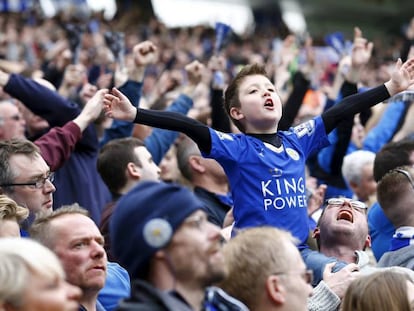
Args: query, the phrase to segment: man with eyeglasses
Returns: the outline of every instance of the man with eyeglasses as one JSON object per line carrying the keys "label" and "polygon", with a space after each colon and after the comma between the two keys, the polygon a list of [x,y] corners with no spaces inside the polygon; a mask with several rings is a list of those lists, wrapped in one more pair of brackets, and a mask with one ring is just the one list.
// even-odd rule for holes
{"label": "man with eyeglasses", "polygon": [[[313,237],[316,239],[319,251],[329,257],[333,257],[348,263],[358,263],[361,265],[368,263],[368,255],[362,252],[370,245],[370,237],[368,231],[368,227],[366,215],[367,211],[367,206],[363,202],[340,197],[338,198],[331,198],[327,200],[324,209],[317,226],[314,231]],[[358,271],[358,265],[353,265],[354,269]]]}
{"label": "man with eyeglasses", "polygon": [[[251,311],[268,310],[302,311],[309,310],[336,310],[339,304],[337,296],[327,289],[327,285],[323,282],[313,290],[311,284],[313,275],[312,270],[307,270],[304,262],[296,246],[297,240],[287,231],[271,227],[258,227],[242,230],[225,244],[223,250],[226,263],[228,270],[228,274],[224,281],[217,284],[229,294],[243,302]],[[342,273],[345,268],[337,273]]]}
{"label": "man with eyeglasses", "polygon": [[[364,250],[371,245],[371,240],[368,232],[367,213],[367,208],[365,203],[347,198],[340,197],[338,198],[331,198],[326,201],[324,210],[319,220],[318,226],[314,231],[314,235],[320,252],[329,257],[335,258],[350,264],[342,270],[345,277],[336,284],[336,293],[340,299],[342,298],[350,282],[362,274],[367,274],[378,270],[378,267],[371,265],[369,256]],[[406,273],[414,273],[411,271],[403,271]]]}
{"label": "man with eyeglasses", "polygon": [[23,229],[26,229],[27,225],[33,220],[35,214],[40,211],[51,212],[53,204],[53,194],[56,189],[53,183],[53,176],[48,165],[41,155],[38,147],[33,143],[27,140],[12,140],[10,141],[0,141],[0,190],[2,194],[6,194],[18,204],[29,209],[30,215],[27,223],[23,224]]}
{"label": "man with eyeglasses", "polygon": [[[57,190],[53,184],[54,176],[53,172],[61,167],[69,157],[75,146],[82,136],[82,131],[86,129],[99,115],[102,107],[99,99],[103,92],[97,92],[86,104],[83,110],[75,119],[61,127],[55,127],[32,143],[23,137],[17,137],[13,139],[4,140],[0,139],[0,193],[5,194],[17,202],[16,203],[29,209],[30,215],[23,227],[24,230],[32,221],[36,213],[40,211],[47,212],[51,212],[53,205],[53,193]],[[10,103],[2,103],[0,107],[6,106]],[[18,108],[11,104],[16,111],[18,114]]]}

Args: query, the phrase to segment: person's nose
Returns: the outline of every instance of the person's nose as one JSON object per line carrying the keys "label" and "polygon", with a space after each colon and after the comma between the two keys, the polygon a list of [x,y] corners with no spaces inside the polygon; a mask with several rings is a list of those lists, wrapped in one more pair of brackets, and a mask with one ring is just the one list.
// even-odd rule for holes
{"label": "person's nose", "polygon": [[221,240],[222,238],[221,232],[220,228],[216,225],[212,223],[209,221],[207,221],[208,233],[209,239],[214,240]]}
{"label": "person's nose", "polygon": [[26,126],[26,119],[25,118],[21,116],[20,120],[19,118],[20,123],[22,126]]}
{"label": "person's nose", "polygon": [[44,189],[45,193],[52,193],[56,191],[56,187],[54,186],[53,182],[48,179],[45,182],[43,189]]}
{"label": "person's nose", "polygon": [[267,97],[271,96],[270,90],[269,92],[266,88],[263,93],[264,98],[265,97]]}
{"label": "person's nose", "polygon": [[91,251],[91,256],[94,258],[100,258],[104,256],[105,252],[105,251],[102,244],[97,242],[98,241],[92,241],[91,243],[92,253]]}

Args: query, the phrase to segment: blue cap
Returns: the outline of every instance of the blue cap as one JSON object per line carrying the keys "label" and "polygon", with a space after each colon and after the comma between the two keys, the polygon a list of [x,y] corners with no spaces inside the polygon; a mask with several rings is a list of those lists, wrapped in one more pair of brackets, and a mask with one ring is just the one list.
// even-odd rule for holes
{"label": "blue cap", "polygon": [[170,241],[174,233],[188,216],[198,210],[204,210],[203,203],[195,196],[191,190],[180,185],[161,182],[148,181],[144,181],[139,183],[125,195],[121,197],[116,206],[110,220],[110,229],[111,249],[118,262],[127,270],[132,279],[146,277],[149,263],[151,258],[157,250],[164,248]]}

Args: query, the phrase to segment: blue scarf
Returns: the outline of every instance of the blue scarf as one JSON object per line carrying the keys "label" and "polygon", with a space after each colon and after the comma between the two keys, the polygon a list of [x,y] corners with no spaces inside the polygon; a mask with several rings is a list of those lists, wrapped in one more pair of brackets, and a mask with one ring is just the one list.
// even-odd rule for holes
{"label": "blue scarf", "polygon": [[394,251],[399,249],[410,245],[414,245],[414,227],[409,227],[405,226],[407,227],[401,227],[396,230],[391,241],[390,251]]}

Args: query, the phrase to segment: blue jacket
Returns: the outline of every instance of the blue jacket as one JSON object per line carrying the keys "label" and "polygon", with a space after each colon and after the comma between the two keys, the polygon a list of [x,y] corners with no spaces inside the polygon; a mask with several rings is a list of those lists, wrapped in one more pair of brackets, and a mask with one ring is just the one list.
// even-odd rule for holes
{"label": "blue jacket", "polygon": [[379,261],[383,254],[389,251],[391,243],[392,238],[395,231],[394,227],[388,218],[387,218],[378,202],[375,202],[369,210],[367,215],[368,219],[369,232],[371,237],[371,244],[372,250],[377,261]]}

